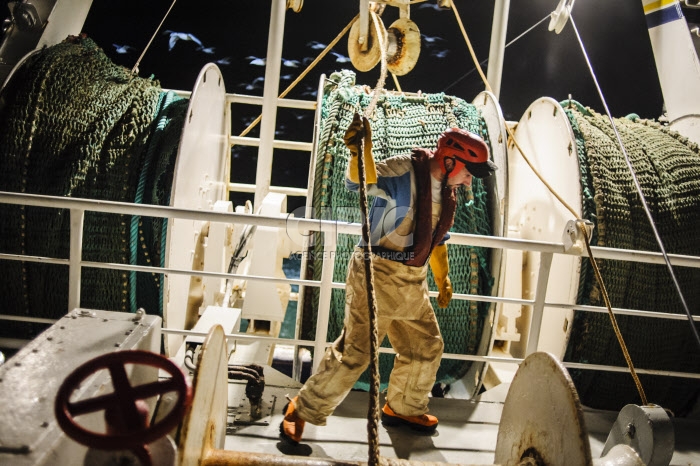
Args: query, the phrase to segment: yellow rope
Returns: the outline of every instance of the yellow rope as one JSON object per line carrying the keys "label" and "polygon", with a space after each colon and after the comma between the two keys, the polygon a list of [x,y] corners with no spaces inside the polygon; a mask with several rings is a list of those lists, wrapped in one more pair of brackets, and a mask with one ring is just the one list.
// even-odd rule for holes
{"label": "yellow rope", "polygon": [[[594,257],[590,248],[588,235],[581,223],[577,222],[584,233],[589,259],[593,267],[594,273],[602,292],[614,330],[633,379],[638,391],[643,405],[648,404],[646,396],[640,380],[637,375],[630,355],[616,321],[603,280]],[[506,129],[508,133],[510,142],[512,141],[525,161],[534,173],[553,195],[575,218],[579,217],[575,210],[567,203],[564,200],[544,178],[533,165],[518,143],[510,127],[506,124]],[[459,14],[454,4],[454,0],[450,0],[451,6],[476,68],[482,79],[488,92],[493,92],[476,56]]]}

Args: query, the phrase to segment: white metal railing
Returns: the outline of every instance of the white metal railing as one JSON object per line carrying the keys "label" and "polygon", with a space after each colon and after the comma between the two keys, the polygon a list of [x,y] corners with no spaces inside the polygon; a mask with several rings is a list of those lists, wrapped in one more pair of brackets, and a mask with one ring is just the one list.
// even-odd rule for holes
{"label": "white metal railing", "polygon": [[[332,282],[333,260],[325,260],[321,281],[224,273],[87,261],[82,260],[82,221],[86,211],[165,218],[178,218],[212,222],[252,225],[323,232],[325,250],[333,249],[337,234],[360,235],[360,225],[316,219],[269,217],[237,213],[206,211],[108,201],[0,192],[0,203],[67,209],[71,212],[71,243],[69,259],[1,253],[0,260],[37,262],[67,265],[69,269],[69,292],[71,296],[68,311],[79,306],[81,268],[89,267],[146,272],[252,280],[320,287],[319,314],[315,341],[265,337],[236,333],[226,337],[238,339],[258,339],[272,342],[313,347],[321,354],[328,345],[326,341],[331,289],[344,289],[344,283]],[[562,243],[558,243],[466,234],[452,233],[450,242],[456,244],[540,252],[543,262],[549,262],[545,257],[556,254],[588,256],[585,251],[581,254],[566,251]],[[573,309],[590,312],[607,312],[606,308],[565,303],[546,302],[543,294],[550,276],[540,272],[535,297],[531,300],[497,296],[485,296],[465,294],[454,294],[453,299],[529,305],[533,306],[533,314],[542,313],[543,308]],[[597,258],[659,264],[664,263],[660,253],[592,247],[592,251]],[[446,353],[443,358],[474,361],[520,363],[523,359]],[[614,313],[654,318],[673,319],[686,319],[685,314],[669,314],[647,311],[615,308]],[[565,367],[618,372],[627,372],[626,367],[564,362]],[[670,254],[671,264],[678,266],[700,268],[700,257]],[[638,368],[637,373],[700,379],[700,374]],[[0,314],[0,320],[15,320],[48,323],[52,320]],[[162,333],[202,335],[196,332],[164,328]],[[532,331],[529,338],[536,342],[536,336]],[[388,348],[381,348],[380,352],[393,352]],[[700,316],[693,316],[694,321],[700,321]],[[329,258],[335,258],[335,254],[329,254]]]}

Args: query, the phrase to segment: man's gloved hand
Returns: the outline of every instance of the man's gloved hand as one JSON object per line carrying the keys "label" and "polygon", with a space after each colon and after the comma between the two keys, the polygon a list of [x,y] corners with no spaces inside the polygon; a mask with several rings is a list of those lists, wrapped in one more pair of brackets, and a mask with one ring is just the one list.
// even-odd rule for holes
{"label": "man's gloved hand", "polygon": [[440,308],[447,308],[452,298],[453,291],[452,290],[451,280],[447,277],[445,277],[445,281],[443,283],[439,288],[439,294],[437,300],[438,304]]}
{"label": "man's gloved hand", "polygon": [[377,181],[377,175],[375,163],[372,154],[372,137],[370,124],[366,117],[362,117],[357,113],[355,113],[353,120],[346,131],[344,138],[344,142],[350,151],[351,157],[348,163],[348,172],[347,176],[353,183],[359,183],[359,171],[358,156],[360,151],[360,147],[364,139],[364,144],[363,159],[365,167],[366,184],[375,184]]}
{"label": "man's gloved hand", "polygon": [[450,303],[452,296],[452,287],[451,282],[448,276],[449,270],[449,264],[446,243],[435,247],[432,252],[429,263],[432,270],[439,293],[437,300],[440,308],[446,308]]}

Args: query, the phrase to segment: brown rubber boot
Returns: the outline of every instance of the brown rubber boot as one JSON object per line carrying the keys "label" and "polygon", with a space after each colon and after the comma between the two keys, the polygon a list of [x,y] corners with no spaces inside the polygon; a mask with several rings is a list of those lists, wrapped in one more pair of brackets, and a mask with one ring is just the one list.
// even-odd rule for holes
{"label": "brown rubber boot", "polygon": [[305,421],[297,415],[295,403],[298,397],[294,397],[287,403],[283,409],[285,415],[280,426],[280,430],[281,436],[295,444],[298,444],[301,440],[305,424]]}
{"label": "brown rubber boot", "polygon": [[387,426],[398,426],[403,425],[422,432],[433,432],[436,430],[438,423],[438,419],[434,416],[428,414],[424,414],[420,416],[405,416],[395,413],[388,404],[385,404],[382,410],[381,419],[382,423]]}

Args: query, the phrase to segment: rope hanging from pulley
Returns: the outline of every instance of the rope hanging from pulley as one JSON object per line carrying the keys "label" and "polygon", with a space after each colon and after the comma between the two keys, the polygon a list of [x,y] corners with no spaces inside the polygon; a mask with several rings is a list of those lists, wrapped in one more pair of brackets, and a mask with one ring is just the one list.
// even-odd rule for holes
{"label": "rope hanging from pulley", "polygon": [[[368,251],[364,255],[364,263],[368,302],[369,321],[370,361],[369,365],[371,382],[370,386],[367,418],[368,440],[368,465],[373,466],[378,465],[380,460],[379,451],[378,429],[379,417],[379,395],[380,381],[378,353],[379,349],[377,318],[377,302],[374,287],[374,271],[371,247],[367,191],[366,169],[364,160],[365,138],[369,135],[365,132],[358,153],[360,206],[362,218],[362,239]],[[380,28],[381,22],[375,12],[370,12],[377,36],[380,51],[381,71],[371,102],[364,112],[364,118],[368,119],[374,111],[380,93],[383,89],[387,73],[384,37]]]}

